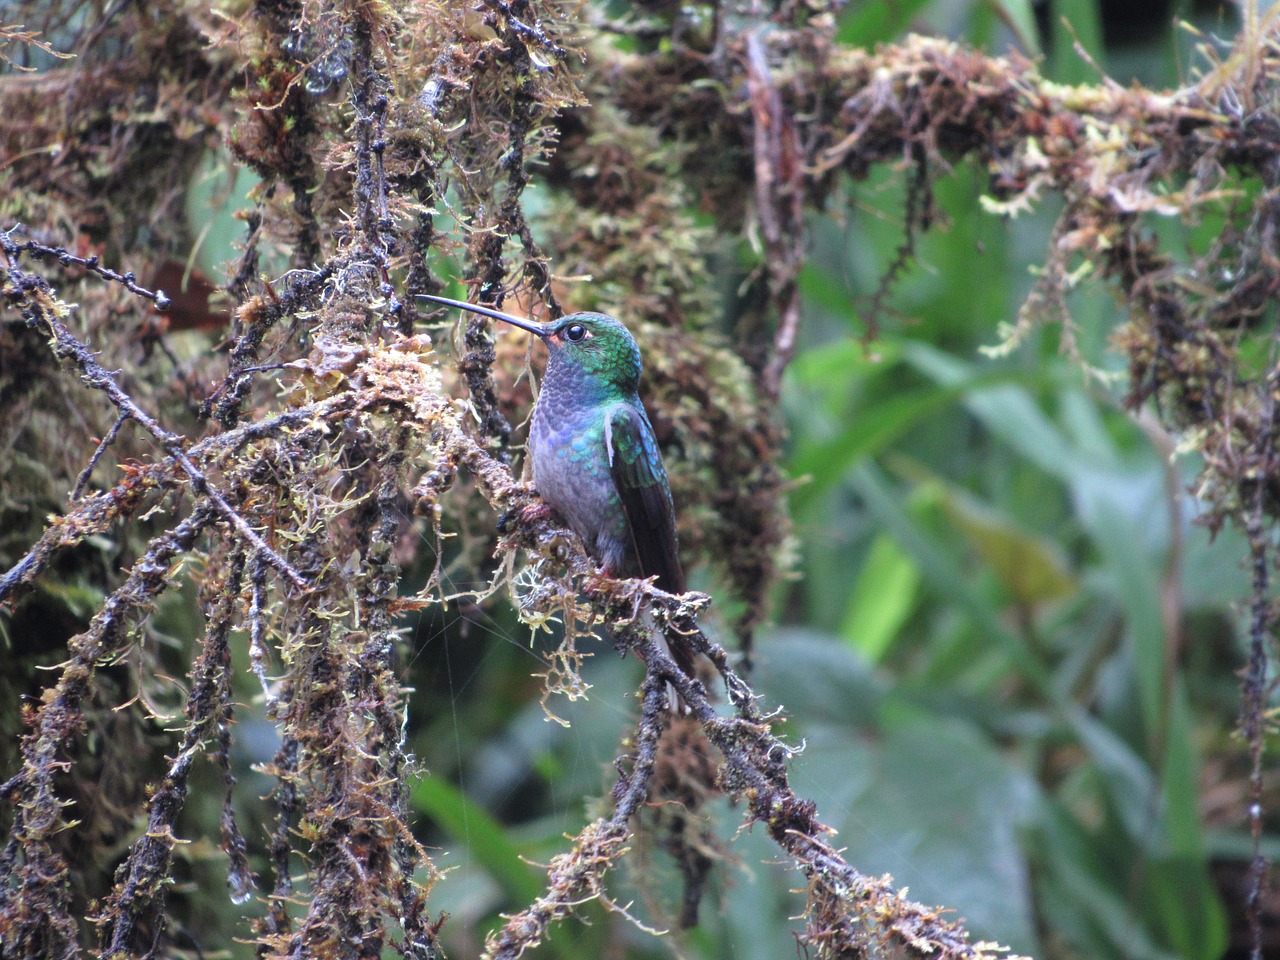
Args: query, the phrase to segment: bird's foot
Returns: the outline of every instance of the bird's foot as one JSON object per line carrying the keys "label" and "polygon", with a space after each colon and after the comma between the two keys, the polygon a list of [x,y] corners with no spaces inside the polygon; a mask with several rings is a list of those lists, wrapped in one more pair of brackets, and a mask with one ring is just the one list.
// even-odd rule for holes
{"label": "bird's foot", "polygon": [[584,587],[587,591],[592,592],[599,591],[605,589],[615,578],[608,568],[602,566],[598,571],[587,576],[584,582]]}
{"label": "bird's foot", "polygon": [[523,507],[519,511],[519,516],[522,523],[531,523],[537,521],[546,519],[555,515],[554,510],[542,500]]}

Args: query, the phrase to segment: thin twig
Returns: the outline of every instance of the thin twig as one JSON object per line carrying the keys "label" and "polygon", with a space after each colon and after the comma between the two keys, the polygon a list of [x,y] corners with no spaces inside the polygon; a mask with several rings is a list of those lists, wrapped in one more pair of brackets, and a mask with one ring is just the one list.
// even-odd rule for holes
{"label": "thin twig", "polygon": [[48,259],[57,259],[63,266],[77,265],[104,279],[122,284],[131,292],[152,301],[157,311],[164,312],[170,307],[170,298],[161,290],[151,291],[138,285],[135,274],[131,272],[121,274],[101,264],[96,256],[81,259],[62,248],[50,246],[33,240],[18,243],[13,240],[13,235],[21,230],[21,225],[16,225],[9,230],[0,233],[0,246],[9,258],[12,265],[16,267],[16,258],[24,252]]}
{"label": "thin twig", "polygon": [[104,453],[115,440],[123,425],[131,418],[123,413],[119,413],[111,428],[100,441],[95,451],[78,477],[70,496],[71,501],[79,500],[98,462]]}

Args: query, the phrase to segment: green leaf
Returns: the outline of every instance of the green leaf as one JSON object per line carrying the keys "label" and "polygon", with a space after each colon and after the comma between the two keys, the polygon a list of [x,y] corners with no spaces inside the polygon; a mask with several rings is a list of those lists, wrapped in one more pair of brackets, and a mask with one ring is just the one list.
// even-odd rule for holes
{"label": "green leaf", "polygon": [[520,849],[510,841],[504,828],[484,809],[471,801],[453,785],[439,778],[423,777],[414,784],[411,795],[414,809],[432,818],[439,827],[453,836],[482,867],[512,901],[523,904],[531,902],[542,894],[544,878],[541,871],[522,860]]}
{"label": "green leaf", "polygon": [[1093,759],[1103,791],[1141,861],[1141,868],[1126,882],[1126,902],[1138,897],[1146,928],[1171,947],[1179,957],[1212,960],[1225,948],[1228,930],[1219,895],[1208,870],[1199,808],[1198,769],[1192,750],[1191,724],[1180,684],[1171,692],[1162,742],[1155,749],[1156,762],[1164,761],[1163,777],[1159,781],[1146,762],[1115,733],[1079,708],[1069,712],[1070,725]]}
{"label": "green leaf", "polygon": [[839,434],[823,442],[804,444],[790,461],[793,476],[807,476],[809,481],[796,489],[792,496],[792,506],[796,515],[801,516],[858,462],[881,452],[916,425],[977,391],[985,391],[994,385],[1028,381],[1027,375],[1011,371],[994,371],[989,373],[973,374],[966,379],[938,387],[928,387],[907,393],[894,394],[872,407],[859,411]]}
{"label": "green leaf", "polygon": [[1115,877],[1104,866],[1092,841],[1069,810],[1061,803],[1049,802],[1038,832],[1030,838],[1028,849],[1034,858],[1041,909],[1050,926],[1065,943],[1064,955],[1088,957],[1098,960],[1179,960],[1173,954],[1159,946],[1146,919],[1134,912],[1130,891],[1115,886]]}
{"label": "green leaf", "polygon": [[1019,605],[1026,607],[1067,597],[1075,592],[1077,583],[1060,548],[1054,542],[1021,529],[1011,518],[953,487],[944,484],[943,506],[947,514]]}
{"label": "green leaf", "polygon": [[1001,21],[1013,32],[1022,48],[1029,55],[1036,56],[1041,53],[1035,16],[1030,0],[990,0],[992,8]]}
{"label": "green leaf", "polygon": [[1018,832],[1032,821],[1042,795],[1035,781],[968,719],[933,714],[878,677],[848,646],[815,631],[781,630],[763,645],[758,671],[760,689],[768,699],[788,703],[790,718],[802,731],[806,749],[795,757],[793,783],[798,793],[813,798],[835,829],[847,859],[867,875],[890,871],[899,887],[908,887],[910,898],[955,909],[979,937],[998,940],[1018,953],[1039,955],[1026,864]]}
{"label": "green leaf", "polygon": [[[904,360],[918,371],[945,386],[971,384],[965,392],[964,402],[967,410],[984,423],[988,430],[1012,449],[1053,476],[1069,477],[1078,458],[1078,453],[1025,389],[1013,385],[996,386],[997,378],[992,376],[980,378],[975,372],[976,367],[927,344],[913,342],[904,349]],[[1039,382],[1049,382],[1048,374],[1040,373]],[[1006,382],[1017,378],[1005,375]]]}
{"label": "green leaf", "polygon": [[[800,721],[852,726],[872,723],[885,696],[885,686],[864,659],[854,656],[848,647],[827,633],[792,627],[777,630],[762,648],[760,668],[770,701],[787,706],[790,718]],[[852,780],[857,776],[853,770],[846,770],[846,778]]]}
{"label": "green leaf", "polygon": [[[253,171],[236,163],[228,147],[220,146],[206,152],[188,186],[184,212],[188,229],[197,242],[190,261],[214,282],[223,275],[223,267],[238,256],[238,247],[245,239],[245,223],[238,215],[253,207],[252,193],[263,182]],[[276,254],[269,254],[264,270],[271,271],[283,267],[284,261]]]}
{"label": "green leaf", "polygon": [[1193,747],[1194,739],[1191,719],[1182,682],[1173,685],[1168,701],[1168,719],[1162,744],[1164,750],[1163,793],[1164,820],[1171,856],[1152,872],[1151,888],[1154,907],[1179,955],[1196,960],[1213,960],[1223,954],[1229,938],[1228,925],[1218,891],[1208,866],[1200,808],[1200,769]]}
{"label": "green leaf", "polygon": [[841,16],[836,35],[837,42],[851,46],[870,47],[878,43],[894,40],[908,28],[913,17],[928,4],[929,0],[880,0],[882,1],[850,5]]}
{"label": "green leaf", "polygon": [[868,344],[853,338],[846,338],[824,343],[821,348],[800,353],[788,368],[788,379],[806,388],[826,388],[837,385],[843,390],[848,388],[850,382],[877,372],[888,372],[899,360],[900,352],[896,343]]}
{"label": "green leaf", "polygon": [[1095,64],[1103,64],[1102,30],[1097,0],[1054,0],[1051,4],[1052,30],[1051,78],[1060,82],[1072,84],[1095,83],[1100,79],[1096,68],[1082,58],[1076,48],[1077,42]]}
{"label": "green leaf", "polygon": [[920,582],[920,572],[916,565],[888,535],[880,534],[875,539],[860,573],[845,614],[840,633],[851,646],[873,662],[880,662],[913,609]]}
{"label": "green leaf", "polygon": [[1037,801],[1038,791],[1032,779],[1007,761],[973,725],[959,719],[935,716],[895,700],[889,703],[873,733],[833,727],[806,727],[806,750],[794,773],[796,789],[811,797],[830,815],[848,859],[867,874],[891,873],[898,888],[907,888],[912,899],[956,909],[976,938],[998,941],[1018,954],[1039,955],[1030,894],[1032,890],[1017,833]]}
{"label": "green leaf", "polygon": [[1152,810],[1159,810],[1156,798],[1157,780],[1147,762],[1113,730],[1079,707],[1072,707],[1066,711],[1067,722],[1081,745],[1088,753],[1105,796],[1118,817],[1121,827],[1132,841],[1147,843],[1150,854],[1161,855],[1167,854],[1167,848],[1162,847],[1162,829],[1152,824]]}
{"label": "green leaf", "polygon": [[1153,746],[1163,740],[1167,715],[1166,692],[1166,669],[1171,666],[1161,605],[1163,593],[1160,568],[1144,545],[1143,537],[1131,520],[1108,502],[1099,502],[1096,513],[1097,521],[1090,525],[1090,531],[1101,552],[1108,575],[1105,580],[1113,589],[1124,614],[1126,628],[1132,652],[1134,680],[1143,721],[1143,731],[1147,742]]}
{"label": "green leaf", "polygon": [[960,562],[951,556],[922,524],[903,509],[902,499],[891,487],[881,471],[870,464],[863,464],[851,475],[851,483],[871,515],[897,542],[919,567],[924,580],[946,600],[970,616],[985,635],[992,648],[997,650],[1045,696],[1053,696],[1047,670],[1019,636],[1010,631],[1002,620],[1001,611],[982,594]]}
{"label": "green leaf", "polygon": [[854,853],[854,862],[889,871],[916,897],[955,908],[979,937],[997,940],[1017,953],[1039,955],[1030,896],[1031,886],[1017,833],[1038,803],[1039,791],[1031,778],[1008,761],[976,727],[962,720],[931,715],[890,701],[883,717],[884,734],[872,793],[839,826],[852,851],[865,844],[866,856]]}

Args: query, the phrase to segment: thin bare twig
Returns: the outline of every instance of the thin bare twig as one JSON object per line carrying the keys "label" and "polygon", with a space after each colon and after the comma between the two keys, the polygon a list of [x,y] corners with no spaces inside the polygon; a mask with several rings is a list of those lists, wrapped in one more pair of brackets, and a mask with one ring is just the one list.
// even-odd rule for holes
{"label": "thin bare twig", "polygon": [[85,467],[78,476],[70,496],[71,501],[79,500],[97,464],[105,452],[115,440],[124,424],[131,418],[123,413],[119,413],[113,425],[100,441],[95,451],[88,461]]}

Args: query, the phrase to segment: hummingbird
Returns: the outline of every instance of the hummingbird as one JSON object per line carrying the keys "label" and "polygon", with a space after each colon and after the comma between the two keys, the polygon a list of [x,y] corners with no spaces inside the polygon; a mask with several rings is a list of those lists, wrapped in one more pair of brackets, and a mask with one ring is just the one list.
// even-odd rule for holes
{"label": "hummingbird", "polygon": [[[549,360],[533,413],[528,443],[534,485],[545,503],[565,520],[607,576],[622,578],[655,578],[658,588],[673,594],[685,593],[685,580],[679,557],[673,498],[654,432],[638,393],[642,364],[638,345],[626,326],[614,317],[592,312],[574,313],[543,324],[475,304],[431,295],[419,295],[424,299],[497,319],[537,335],[549,347]],[[693,653],[687,646],[671,650],[677,665],[690,677],[695,676]]]}

